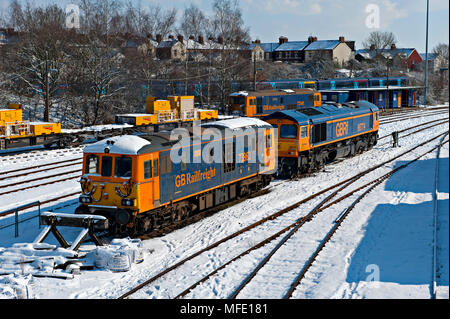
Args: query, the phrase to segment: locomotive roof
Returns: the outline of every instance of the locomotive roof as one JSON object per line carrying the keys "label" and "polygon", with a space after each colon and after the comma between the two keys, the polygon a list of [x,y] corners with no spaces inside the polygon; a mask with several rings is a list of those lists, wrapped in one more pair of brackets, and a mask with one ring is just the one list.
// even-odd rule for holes
{"label": "locomotive roof", "polygon": [[[108,149],[108,154],[137,155],[150,153],[169,149],[180,140],[171,140],[171,132],[160,132],[155,134],[144,134],[139,136],[133,135],[124,135],[108,138],[89,145],[84,149],[84,153],[105,153],[105,149]],[[261,120],[254,118],[236,118],[203,124],[201,128],[214,128],[235,130],[240,128],[253,127],[271,128],[271,125]],[[190,136],[192,136],[192,128],[188,129]]]}
{"label": "locomotive roof", "polygon": [[132,135],[124,135],[108,138],[95,143],[88,146],[84,149],[84,153],[105,153],[105,149],[109,150],[108,154],[137,155],[158,151],[166,148],[172,145],[174,142],[169,140],[166,136],[167,135],[162,133],[157,135],[144,135],[140,136]]}
{"label": "locomotive roof", "polygon": [[342,105],[335,104],[323,105],[320,107],[306,108],[295,110],[278,111],[266,117],[265,120],[276,119],[289,119],[298,123],[298,125],[306,125],[311,122],[313,124],[353,116],[379,111],[377,107],[373,104],[366,101],[357,101],[359,102],[346,103]]}
{"label": "locomotive roof", "polygon": [[210,127],[219,128],[225,128],[233,130],[248,127],[259,127],[270,128],[271,126],[266,122],[256,118],[242,117],[238,118],[230,119],[226,120],[218,121],[202,124],[202,128],[212,128]]}
{"label": "locomotive roof", "polygon": [[231,94],[231,96],[275,96],[286,95],[307,94],[311,94],[315,91],[312,89],[307,88],[305,89],[292,89],[282,90],[284,89],[278,90],[273,90],[251,91],[242,91]]}

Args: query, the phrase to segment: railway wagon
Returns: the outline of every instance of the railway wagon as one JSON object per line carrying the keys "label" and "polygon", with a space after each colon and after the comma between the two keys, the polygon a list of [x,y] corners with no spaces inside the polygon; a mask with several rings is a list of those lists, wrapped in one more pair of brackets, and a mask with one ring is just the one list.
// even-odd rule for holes
{"label": "railway wagon", "polygon": [[[84,150],[83,176],[80,181],[82,192],[76,213],[101,215],[107,217],[111,225],[110,229],[113,234],[126,233],[133,235],[150,231],[156,227],[179,221],[195,213],[249,194],[262,188],[270,183],[272,174],[276,172],[275,137],[272,126],[258,119],[245,119],[237,118],[202,125],[197,134],[178,137],[174,140],[168,133],[138,136],[130,135],[112,137],[88,146]],[[261,153],[259,161],[252,161],[257,146]],[[247,130],[245,136],[241,134],[243,128]],[[239,143],[243,139],[243,148]]]}
{"label": "railway wagon", "polygon": [[321,94],[311,89],[287,89],[283,90],[272,90],[249,92],[238,92],[230,94],[230,100],[231,110],[233,114],[250,117],[260,117],[262,118],[277,111],[320,106],[321,104]]}
{"label": "railway wagon", "polygon": [[59,123],[36,122],[24,121],[23,116],[22,104],[11,104],[10,102],[7,109],[0,109],[0,150],[11,148],[28,146],[41,145],[49,146],[55,143],[59,143],[62,137],[61,130],[61,124]]}
{"label": "railway wagon", "polygon": [[325,105],[321,107],[276,112],[264,119],[278,130],[278,175],[285,177],[290,177],[318,169],[326,163],[335,159],[355,155],[371,148],[377,143],[379,123],[379,108],[365,100],[343,104]]}

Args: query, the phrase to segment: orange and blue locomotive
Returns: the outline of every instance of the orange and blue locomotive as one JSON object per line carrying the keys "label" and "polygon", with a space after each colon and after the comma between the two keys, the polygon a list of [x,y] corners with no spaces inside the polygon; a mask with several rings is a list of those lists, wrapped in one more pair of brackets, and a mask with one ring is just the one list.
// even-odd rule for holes
{"label": "orange and blue locomotive", "polygon": [[175,131],[141,136],[129,135],[113,137],[88,146],[84,150],[83,175],[81,179],[82,195],[76,213],[102,215],[108,217],[111,232],[115,234],[122,233],[134,234],[145,233],[160,226],[179,221],[195,213],[246,195],[261,189],[269,184],[276,169],[276,141],[273,127],[267,123],[255,118],[239,118],[204,124],[189,134],[180,129],[185,134],[178,135]]}
{"label": "orange and blue locomotive", "polygon": [[251,92],[242,91],[231,94],[230,99],[231,110],[233,114],[250,117],[260,117],[262,118],[275,112],[285,110],[293,110],[301,108],[317,107],[321,105],[321,94],[312,89],[286,89],[284,90],[267,90]]}
{"label": "orange and blue locomotive", "polygon": [[313,171],[323,167],[323,165],[336,159],[355,155],[371,148],[377,143],[379,123],[379,109],[374,104],[364,101],[347,103],[324,105],[320,107],[276,112],[264,119],[278,130],[278,175],[285,177],[291,177],[296,175]]}

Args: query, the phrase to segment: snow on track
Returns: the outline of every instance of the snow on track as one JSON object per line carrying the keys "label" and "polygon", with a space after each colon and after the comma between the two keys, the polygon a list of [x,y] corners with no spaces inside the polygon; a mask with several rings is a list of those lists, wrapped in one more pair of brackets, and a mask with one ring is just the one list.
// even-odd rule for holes
{"label": "snow on track", "polygon": [[[325,248],[313,266],[311,274],[306,277],[294,294],[295,298],[429,298],[429,280],[424,280],[419,268],[431,262],[431,243],[427,238],[432,236],[431,223],[427,222],[428,206],[432,207],[430,191],[427,186],[434,178],[433,153],[388,179],[355,208],[336,235],[333,245]],[[276,185],[270,193],[244,201],[217,213],[194,224],[161,237],[143,241],[148,255],[145,261],[126,273],[114,273],[104,270],[86,271],[69,282],[46,278],[35,278],[34,291],[37,298],[116,298],[128,290],[191,254],[278,210],[400,153],[448,129],[447,123],[398,140],[401,147],[394,149],[389,145],[378,145],[372,150],[356,157],[328,165],[324,171],[299,180],[282,183],[275,181],[271,185]],[[294,218],[307,214],[315,203],[308,203],[284,218],[262,225],[258,230],[239,237],[231,242],[203,255],[166,277],[153,283],[151,287],[132,298],[172,298],[201,277],[259,241],[265,236],[273,234]],[[225,298],[252,268],[277,241],[245,257],[241,262],[226,268],[211,280],[199,286],[187,297],[194,298]],[[332,216],[324,216],[324,221],[308,225],[297,234],[298,246],[286,246],[283,251],[284,261],[278,258],[263,275],[272,279],[284,276],[285,263],[291,260],[290,254],[308,255],[306,247],[317,244],[317,238],[309,235],[320,229],[329,227]],[[77,181],[68,181],[24,192],[16,193],[16,197],[0,198],[0,212],[16,204],[53,197],[79,190]],[[53,151],[36,159],[14,158],[14,162],[0,161],[0,171],[30,166],[55,161],[55,156],[62,160],[81,157],[81,151],[74,151],[62,156],[56,155]],[[19,239],[11,238],[14,229],[0,230],[0,246],[8,246],[15,242],[31,242],[39,231],[35,220],[22,226]],[[380,126],[380,136],[415,125],[436,119],[448,117],[449,113],[387,124]],[[281,286],[264,286],[264,280],[258,280],[259,284],[242,291],[244,298],[269,297],[263,291],[282,291]],[[439,291],[448,292],[448,261],[442,270],[442,280],[438,285]],[[448,176],[443,182],[447,184],[442,190],[440,204],[448,205]],[[383,168],[388,170],[419,154],[422,149]],[[379,265],[380,282],[368,281],[374,273],[372,265]],[[331,215],[338,215],[348,202],[344,201],[333,208]],[[448,145],[443,148],[441,156],[448,170]],[[439,251],[441,257],[448,253],[448,240]],[[76,202],[60,212],[69,212],[76,207]],[[448,238],[448,215],[446,223],[446,233]],[[401,222],[407,222],[408,227],[401,227]],[[275,292],[270,298],[280,298]],[[49,243],[56,243],[55,239],[49,238]],[[392,260],[398,255],[398,260]]]}

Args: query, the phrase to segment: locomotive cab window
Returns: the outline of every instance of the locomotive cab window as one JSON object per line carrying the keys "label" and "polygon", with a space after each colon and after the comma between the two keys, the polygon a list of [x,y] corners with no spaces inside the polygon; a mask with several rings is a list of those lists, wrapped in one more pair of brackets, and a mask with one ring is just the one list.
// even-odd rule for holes
{"label": "locomotive cab window", "polygon": [[297,138],[297,126],[295,125],[281,125],[280,132],[280,138]]}
{"label": "locomotive cab window", "polygon": [[144,179],[148,179],[152,178],[152,177],[151,160],[149,160],[144,162]]}
{"label": "locomotive cab window", "polygon": [[110,177],[112,174],[112,157],[110,156],[104,156],[102,157],[101,166],[101,176],[106,177]]}
{"label": "locomotive cab window", "polygon": [[128,157],[117,157],[115,160],[115,176],[118,177],[127,177],[125,178],[131,177],[132,171],[132,159]]}
{"label": "locomotive cab window", "polygon": [[88,155],[86,158],[86,174],[97,174],[99,171],[99,160],[98,156],[94,155]]}

